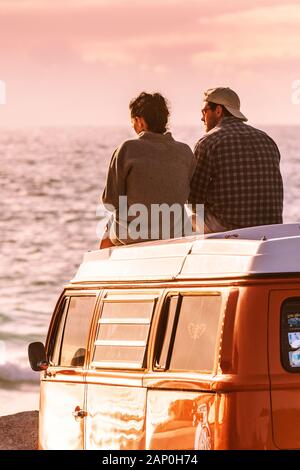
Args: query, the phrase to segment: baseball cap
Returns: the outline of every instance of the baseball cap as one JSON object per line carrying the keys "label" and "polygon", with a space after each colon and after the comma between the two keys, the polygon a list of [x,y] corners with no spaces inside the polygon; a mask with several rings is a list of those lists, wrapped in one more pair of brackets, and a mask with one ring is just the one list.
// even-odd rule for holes
{"label": "baseball cap", "polygon": [[204,92],[204,101],[206,101],[221,105],[222,105],[234,116],[244,121],[248,120],[240,111],[240,100],[237,94],[233,90],[228,87],[218,87],[216,88],[211,88]]}

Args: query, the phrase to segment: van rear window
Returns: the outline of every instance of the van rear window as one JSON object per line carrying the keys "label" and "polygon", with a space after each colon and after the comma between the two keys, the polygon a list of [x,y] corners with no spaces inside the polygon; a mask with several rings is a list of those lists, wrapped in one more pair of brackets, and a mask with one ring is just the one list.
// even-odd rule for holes
{"label": "van rear window", "polygon": [[156,368],[162,370],[208,371],[212,371],[214,366],[216,344],[218,335],[219,321],[221,310],[221,296],[218,294],[206,295],[183,295],[171,296],[167,298],[166,307],[167,311],[164,312],[165,326],[161,325],[165,332],[164,337],[160,344],[160,351],[158,351],[156,362]]}
{"label": "van rear window", "polygon": [[120,295],[109,294],[102,302],[102,309],[99,320],[93,356],[92,367],[99,368],[115,368],[138,369],[144,367],[144,363],[147,343],[151,321],[157,298],[157,296],[152,295],[132,295],[122,299]]}
{"label": "van rear window", "polygon": [[290,372],[300,372],[300,298],[291,298],[284,301],[281,308],[281,359],[283,367]]}
{"label": "van rear window", "polygon": [[93,314],[96,300],[96,296],[86,296],[74,295],[64,300],[57,319],[54,348],[52,355],[51,362],[55,365],[74,367],[82,367],[85,359],[90,321]]}

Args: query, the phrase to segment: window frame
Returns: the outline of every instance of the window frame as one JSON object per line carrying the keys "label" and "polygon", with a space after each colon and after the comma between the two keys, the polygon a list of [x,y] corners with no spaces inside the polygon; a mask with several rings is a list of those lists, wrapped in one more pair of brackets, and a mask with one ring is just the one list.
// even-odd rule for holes
{"label": "window frame", "polygon": [[[169,366],[174,344],[178,322],[180,309],[178,307],[179,303],[180,293],[178,292],[169,292],[164,299],[160,314],[157,331],[158,331],[156,338],[154,351],[153,364],[153,371],[164,371],[169,370]],[[166,348],[167,350],[166,356],[165,365],[160,364],[162,349],[164,345],[164,340],[167,333],[168,328],[169,314],[169,308],[171,303],[171,299],[177,297],[177,301],[174,316],[173,322],[170,329],[171,329],[169,343]]]}
{"label": "window frame", "polygon": [[[215,290],[211,291],[206,290],[204,291],[199,290],[191,291],[179,290],[177,291],[168,291],[165,296],[160,314],[155,342],[153,359],[152,363],[154,372],[165,373],[165,372],[176,373],[187,373],[192,372],[204,374],[211,374],[215,371],[217,363],[216,354],[217,347],[220,342],[224,312],[223,301],[223,294],[221,290],[219,291]],[[182,303],[184,297],[192,297],[190,296],[199,297],[209,297],[216,296],[220,298],[220,307],[218,325],[216,331],[216,341],[215,352],[212,369],[211,370],[203,369],[192,370],[190,369],[170,369],[170,365],[177,331]],[[168,312],[168,306],[171,297],[176,297],[177,295],[178,299],[173,322],[172,330],[169,342],[167,357],[165,368],[158,364],[158,359],[160,356],[164,342],[165,335],[167,330],[168,316],[165,312]]]}
{"label": "window frame", "polygon": [[[293,301],[295,302],[299,302],[299,315],[300,313],[300,296],[291,296],[293,297],[288,297],[283,300],[280,306],[280,333],[279,337],[280,345],[280,359],[282,367],[288,372],[293,374],[300,373],[300,367],[291,367],[288,356],[289,351],[293,349],[288,345],[287,335],[288,331],[288,326],[284,325],[285,317],[288,312],[284,311],[286,304],[287,304]],[[298,330],[300,331],[300,327]]]}
{"label": "window frame", "polygon": [[[57,337],[61,321],[62,321],[62,317],[65,311],[65,308],[69,309],[69,296],[64,293],[60,299],[56,307],[54,312],[52,325],[49,330],[47,344],[47,358],[49,361],[50,366],[57,367],[59,366],[52,362],[53,357],[56,347],[57,341]],[[61,351],[61,345],[62,341],[61,341],[63,334],[62,330],[58,355],[60,359]],[[64,322],[63,330],[65,325],[65,320]]]}
{"label": "window frame", "polygon": [[[66,320],[69,309],[70,303],[70,296],[65,296],[62,300],[57,317],[57,320],[54,326],[55,331],[53,335],[53,340],[51,356],[51,363],[55,368],[60,366],[62,347],[62,340],[63,340],[66,323]],[[53,362],[53,357],[56,349],[56,344],[58,350],[57,353],[58,359],[58,363]],[[57,345],[58,338],[61,343]],[[60,338],[57,337],[59,333]]]}
{"label": "window frame", "polygon": [[[69,290],[64,291],[59,301],[54,313],[52,325],[49,330],[49,341],[47,338],[47,357],[50,363],[49,365],[57,369],[86,369],[87,367],[89,352],[90,337],[92,329],[95,314],[97,310],[97,306],[101,295],[101,290],[78,290],[74,291],[67,289]],[[83,365],[60,365],[61,359],[62,347],[66,325],[71,299],[76,297],[94,297],[95,299],[94,307],[90,317],[90,321],[87,329],[86,344],[86,351],[84,363]],[[59,363],[55,364],[52,362],[54,350],[55,350],[58,331],[65,309],[64,304],[66,300],[67,304],[67,309],[64,321],[64,323],[60,340],[59,351],[58,358],[59,356]]]}
{"label": "window frame", "polygon": [[[134,291],[130,292],[126,289],[124,292],[108,290],[104,293],[100,300],[95,322],[95,328],[91,345],[91,352],[89,368],[96,372],[112,370],[117,370],[144,371],[147,366],[147,359],[149,343],[151,336],[151,330],[158,304],[162,293],[158,291],[147,291],[143,290],[142,292]],[[97,340],[101,324],[114,324],[149,325],[147,336],[142,346],[142,341],[120,340]],[[113,346],[121,345],[131,347],[144,347],[143,358],[140,364],[135,362],[101,361],[94,361],[97,346],[104,346],[105,344],[109,346],[109,342],[114,343]],[[135,317],[114,318],[102,320],[102,315],[105,304],[109,303],[118,304],[147,303],[152,304],[151,314],[148,321],[142,317],[133,318]],[[121,320],[119,322],[115,320]]]}

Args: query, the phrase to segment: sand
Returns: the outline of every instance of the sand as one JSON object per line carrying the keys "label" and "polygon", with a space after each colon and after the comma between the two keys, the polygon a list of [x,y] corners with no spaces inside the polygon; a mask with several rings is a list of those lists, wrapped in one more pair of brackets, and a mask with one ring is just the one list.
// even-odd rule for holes
{"label": "sand", "polygon": [[38,411],[28,411],[0,417],[0,450],[36,450],[38,443]]}

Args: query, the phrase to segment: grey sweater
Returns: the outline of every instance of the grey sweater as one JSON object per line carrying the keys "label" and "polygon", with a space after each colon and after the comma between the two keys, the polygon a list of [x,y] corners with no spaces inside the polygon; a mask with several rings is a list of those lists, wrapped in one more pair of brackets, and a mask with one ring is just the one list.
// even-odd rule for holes
{"label": "grey sweater", "polygon": [[[147,131],[139,134],[138,138],[126,141],[117,148],[113,154],[110,164],[105,187],[102,198],[104,206],[109,210],[114,212],[114,219],[116,226],[120,224],[124,226],[134,219],[133,215],[125,222],[119,211],[119,196],[127,196],[128,208],[134,204],[144,204],[150,213],[152,204],[166,204],[170,206],[176,203],[183,207],[189,195],[190,189],[190,182],[196,166],[195,158],[189,146],[183,143],[175,141],[170,133],[160,134]],[[127,241],[122,238],[121,242],[115,227],[111,237],[116,244],[133,242],[128,234]],[[149,232],[151,229],[151,217],[149,217],[148,224]],[[160,229],[158,238],[164,238]],[[175,230],[170,236],[178,236]],[[172,225],[176,225],[175,215]],[[133,241],[142,241],[148,237]]]}

